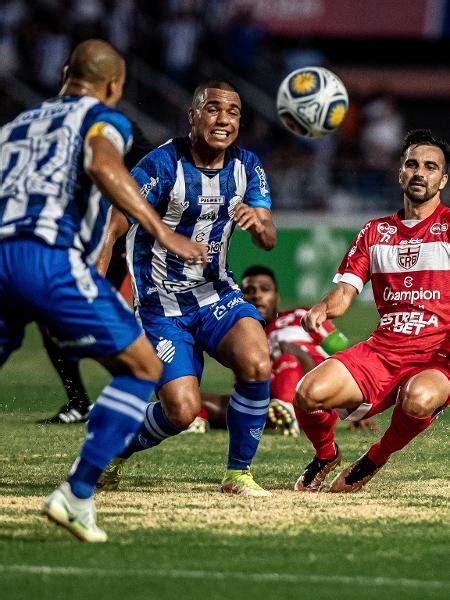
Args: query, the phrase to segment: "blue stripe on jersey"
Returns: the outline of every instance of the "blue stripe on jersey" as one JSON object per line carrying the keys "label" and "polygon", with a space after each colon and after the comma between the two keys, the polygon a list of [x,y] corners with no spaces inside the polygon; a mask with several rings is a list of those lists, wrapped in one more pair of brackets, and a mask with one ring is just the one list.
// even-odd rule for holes
{"label": "blue stripe on jersey", "polygon": [[252,153],[234,146],[227,151],[223,168],[214,173],[204,173],[193,164],[190,152],[190,142],[188,138],[172,140],[145,156],[132,171],[143,195],[155,208],[167,225],[173,230],[208,245],[209,262],[205,267],[195,266],[187,267],[178,257],[161,249],[152,236],[135,224],[128,233],[127,256],[135,290],[138,294],[140,303],[153,313],[169,316],[186,314],[193,309],[216,302],[237,287],[228,268],[226,257],[230,238],[234,230],[233,209],[237,202],[244,202],[251,206],[271,209],[270,193],[264,171],[257,157]]}
{"label": "blue stripe on jersey", "polygon": [[100,201],[100,195],[83,168],[83,139],[88,130],[95,122],[106,122],[112,124],[123,137],[125,149],[132,142],[131,125],[126,117],[92,97],[67,96],[50,99],[22,113],[14,120],[3,127],[0,134],[1,147],[0,228],[0,239],[27,234],[43,239],[47,244],[80,249],[86,258],[97,248],[102,238],[108,207]]}

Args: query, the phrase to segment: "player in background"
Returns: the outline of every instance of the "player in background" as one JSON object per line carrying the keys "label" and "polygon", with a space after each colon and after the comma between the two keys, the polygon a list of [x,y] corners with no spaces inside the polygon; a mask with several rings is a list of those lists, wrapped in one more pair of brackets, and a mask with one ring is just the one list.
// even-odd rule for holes
{"label": "player in background", "polygon": [[[67,397],[67,401],[54,415],[38,422],[45,424],[69,424],[85,422],[93,406],[82,380],[81,376],[79,359],[73,356],[66,355],[48,335],[45,328],[40,327],[45,349],[64,387]],[[115,245],[111,262],[105,276],[119,292],[128,273],[126,262],[125,236],[123,236]],[[151,144],[137,124],[131,120],[133,141],[130,149],[124,157],[125,166],[130,170],[140,159],[152,149]]]}
{"label": "player in background", "polygon": [[0,246],[0,365],[22,344],[26,324],[35,321],[46,327],[52,340],[74,355],[95,357],[114,376],[98,397],[90,416],[87,436],[67,480],[44,500],[43,513],[85,542],[104,542],[107,536],[97,525],[92,497],[97,480],[112,457],[123,450],[144,419],[145,407],[162,371],[160,362],[129,307],[91,265],[95,260],[103,239],[109,205],[102,194],[117,206],[131,214],[169,251],[175,251],[192,264],[206,260],[205,247],[171,231],[142,197],[121,158],[131,142],[131,125],[125,117],[114,109],[122,94],[126,71],[124,60],[110,44],[100,40],[88,40],[78,45],[70,57],[67,80],[59,96],[43,102],[20,114],[1,129]]}
{"label": "player in background", "polygon": [[[299,307],[278,313],[280,297],[274,272],[266,266],[256,265],[248,268],[243,273],[241,285],[244,295],[244,299],[254,305],[266,322],[265,331],[268,340],[272,363],[272,369],[270,383],[270,402],[267,423],[270,427],[275,427],[285,435],[297,436],[299,429],[293,405],[295,390],[303,375],[325,360],[328,356],[348,347],[348,340],[335,326],[331,321],[325,321],[318,333],[309,333],[302,327],[302,318],[310,307]],[[202,409],[199,418],[207,422],[213,427],[225,427],[226,416],[227,395],[202,392]],[[328,443],[327,438],[322,439],[320,428],[316,424],[323,418],[319,413],[312,415],[302,413],[300,425],[312,443],[319,458]],[[377,430],[374,420],[365,420],[354,424],[362,429],[372,431]],[[333,420],[338,421],[335,412],[331,411]],[[200,419],[197,428],[201,425]]]}
{"label": "player in background", "polygon": [[[427,428],[448,404],[449,392],[448,350],[444,345],[450,329],[449,246],[450,209],[441,203],[440,193],[448,181],[449,146],[446,142],[436,139],[429,130],[415,130],[405,137],[402,148],[399,181],[403,194],[403,209],[392,215],[370,221],[364,226],[347,252],[334,279],[337,286],[307,312],[303,320],[305,328],[312,333],[317,332],[327,319],[343,315],[367,281],[371,281],[376,305],[381,318],[377,328],[367,340],[334,355],[304,377],[297,390],[295,404],[298,410],[311,414],[321,410],[326,415],[335,408],[341,418],[353,419],[372,416],[394,406],[390,424],[383,436],[364,454],[335,478],[330,487],[331,492],[349,492],[359,490],[384,466],[393,453],[400,450]],[[326,418],[321,426],[333,441],[332,424]],[[336,466],[339,450],[334,443],[334,456],[329,456],[328,465]],[[301,476],[294,487],[300,491],[305,489]],[[327,467],[317,464],[317,472]]]}
{"label": "player in background", "polygon": [[250,468],[264,428],[269,401],[270,356],[259,313],[251,304],[246,303],[226,264],[230,238],[236,225],[249,232],[255,244],[268,251],[275,245],[275,228],[272,221],[270,193],[264,170],[256,155],[235,145],[241,118],[241,100],[233,85],[223,80],[209,80],[196,88],[189,114],[190,132],[188,136],[171,140],[147,155],[132,171],[144,197],[153,205],[168,226],[208,246],[208,264],[186,268],[178,258],[161,250],[158,243],[140,227],[130,223],[119,210],[113,213],[100,267],[104,273],[114,240],[128,229],[127,252],[137,310],[143,326],[163,363],[163,374],[157,389],[159,401],[149,405],[144,424],[129,447],[105,472],[101,480],[104,487],[115,488],[119,482],[124,461],[135,452],[158,445],[162,441],[187,429],[201,409],[200,386],[205,351],[234,372],[236,382],[227,410],[229,445],[227,469],[220,488],[225,493],[259,496],[271,495],[254,481]]}

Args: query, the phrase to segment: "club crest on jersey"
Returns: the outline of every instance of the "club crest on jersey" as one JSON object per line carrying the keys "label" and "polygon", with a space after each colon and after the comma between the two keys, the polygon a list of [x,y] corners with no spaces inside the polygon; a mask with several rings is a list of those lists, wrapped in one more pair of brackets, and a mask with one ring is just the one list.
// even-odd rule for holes
{"label": "club crest on jersey", "polygon": [[215,196],[205,196],[199,195],[198,198],[198,204],[201,205],[223,205],[225,202],[225,198],[223,195]]}
{"label": "club crest on jersey", "polygon": [[420,253],[422,239],[413,239],[411,240],[402,240],[399,245],[398,249],[397,262],[400,267],[406,270],[410,269],[416,265],[418,261]]}

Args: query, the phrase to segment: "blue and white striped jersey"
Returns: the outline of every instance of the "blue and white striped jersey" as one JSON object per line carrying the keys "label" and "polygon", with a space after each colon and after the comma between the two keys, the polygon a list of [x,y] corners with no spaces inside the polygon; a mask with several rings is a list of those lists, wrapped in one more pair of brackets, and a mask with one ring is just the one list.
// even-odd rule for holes
{"label": "blue and white striped jersey", "polygon": [[132,143],[131,124],[125,116],[100,102],[96,98],[87,96],[61,96],[46,101],[20,114],[16,119],[2,127],[0,135],[1,160],[0,209],[0,240],[26,235],[39,238],[49,245],[78,249],[88,263],[94,262],[103,241],[109,206],[84,170],[84,139],[91,128],[104,123],[108,129],[109,137],[123,155]]}
{"label": "blue and white striped jersey", "polygon": [[235,226],[233,219],[234,208],[241,201],[253,207],[271,208],[270,192],[264,170],[255,154],[233,145],[227,150],[223,169],[212,170],[197,168],[192,161],[189,137],[173,139],[152,151],[137,164],[132,171],[143,196],[150,202],[166,224],[173,230],[208,246],[208,262],[206,266],[196,265],[187,265],[175,255],[162,248],[155,239],[136,223],[132,225],[127,236],[127,256],[135,297],[140,304],[156,314],[168,316],[177,316],[188,313],[193,309],[211,304],[238,287],[227,264],[228,245]]}

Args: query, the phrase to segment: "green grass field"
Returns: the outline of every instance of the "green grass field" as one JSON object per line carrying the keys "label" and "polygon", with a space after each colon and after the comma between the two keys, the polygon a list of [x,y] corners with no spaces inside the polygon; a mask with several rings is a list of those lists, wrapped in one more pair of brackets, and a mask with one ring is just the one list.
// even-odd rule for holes
{"label": "green grass field", "polygon": [[[0,375],[1,450],[0,455],[1,506],[0,555],[0,595],[1,599],[152,599],[320,599],[449,599],[450,581],[447,556],[450,542],[450,525],[448,461],[449,414],[445,415],[388,464],[362,492],[352,495],[317,494],[299,495],[290,490],[299,472],[311,458],[311,451],[303,436],[296,440],[265,432],[253,467],[257,479],[273,492],[272,498],[251,499],[225,496],[217,492],[223,472],[227,447],[226,431],[212,431],[205,435],[183,435],[130,459],[121,491],[97,494],[98,521],[109,533],[109,542],[101,546],[82,544],[50,524],[38,513],[44,496],[64,479],[84,436],[84,426],[38,426],[35,421],[54,412],[65,401],[63,391],[41,346],[37,331],[31,327],[23,348],[12,357]],[[336,433],[347,463],[353,460],[376,439],[376,434],[350,433],[342,423]],[[373,311],[355,307],[340,325],[353,342],[369,333],[374,321]],[[205,389],[227,391],[233,380],[225,370],[208,360],[205,375]],[[108,378],[105,372],[87,360],[82,367],[88,389],[94,398]],[[390,415],[385,413],[378,421],[384,431]]]}

